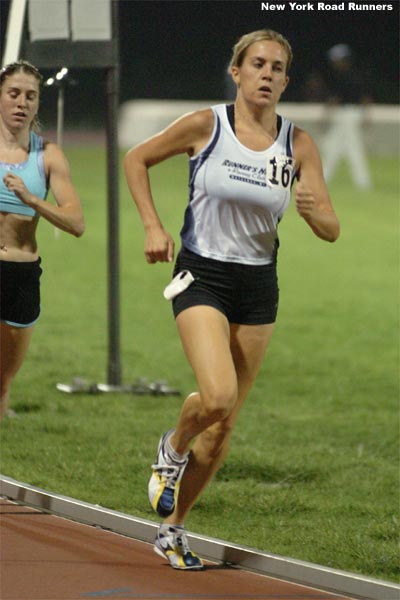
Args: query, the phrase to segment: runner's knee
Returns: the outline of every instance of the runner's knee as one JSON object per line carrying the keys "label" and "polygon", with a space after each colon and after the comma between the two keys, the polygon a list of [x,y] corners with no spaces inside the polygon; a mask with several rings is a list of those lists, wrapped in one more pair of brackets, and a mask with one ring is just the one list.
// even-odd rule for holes
{"label": "runner's knee", "polygon": [[236,386],[232,385],[232,386],[227,385],[207,394],[202,393],[202,417],[211,425],[218,422],[222,422],[228,418],[232,411],[237,399],[237,391]]}

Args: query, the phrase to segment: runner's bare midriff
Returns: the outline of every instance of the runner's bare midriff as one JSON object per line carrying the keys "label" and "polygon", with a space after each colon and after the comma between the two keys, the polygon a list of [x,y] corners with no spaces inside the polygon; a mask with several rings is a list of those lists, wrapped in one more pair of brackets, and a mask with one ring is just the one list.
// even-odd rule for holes
{"label": "runner's bare midriff", "polygon": [[19,262],[32,262],[38,259],[38,251],[35,234],[38,222],[38,218],[10,213],[0,212],[0,260]]}

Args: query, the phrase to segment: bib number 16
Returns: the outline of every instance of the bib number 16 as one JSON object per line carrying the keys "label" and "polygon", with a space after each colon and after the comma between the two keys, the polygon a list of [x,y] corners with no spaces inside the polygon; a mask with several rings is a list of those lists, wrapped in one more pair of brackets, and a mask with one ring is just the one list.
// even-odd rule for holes
{"label": "bib number 16", "polygon": [[274,156],[269,160],[267,161],[266,176],[267,186],[277,187],[282,189],[286,189],[290,187],[292,181],[295,162],[293,158],[286,156]]}

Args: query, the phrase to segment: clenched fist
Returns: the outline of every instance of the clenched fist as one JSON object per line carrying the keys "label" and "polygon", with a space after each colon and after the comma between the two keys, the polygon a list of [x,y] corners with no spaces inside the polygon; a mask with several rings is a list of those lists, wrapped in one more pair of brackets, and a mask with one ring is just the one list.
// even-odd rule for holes
{"label": "clenched fist", "polygon": [[296,186],[295,193],[295,202],[297,211],[299,215],[305,218],[309,217],[314,211],[316,207],[316,200],[314,195],[312,191],[301,181],[299,181]]}

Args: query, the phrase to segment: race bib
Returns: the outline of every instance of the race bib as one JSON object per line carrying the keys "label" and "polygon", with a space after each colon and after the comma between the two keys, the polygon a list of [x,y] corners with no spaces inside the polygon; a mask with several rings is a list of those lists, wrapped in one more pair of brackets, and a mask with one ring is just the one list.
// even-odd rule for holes
{"label": "race bib", "polygon": [[295,165],[295,160],[291,157],[283,155],[279,155],[275,156],[268,157],[266,168],[266,180],[267,186],[286,190],[286,189],[290,188],[294,173]]}

